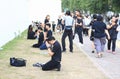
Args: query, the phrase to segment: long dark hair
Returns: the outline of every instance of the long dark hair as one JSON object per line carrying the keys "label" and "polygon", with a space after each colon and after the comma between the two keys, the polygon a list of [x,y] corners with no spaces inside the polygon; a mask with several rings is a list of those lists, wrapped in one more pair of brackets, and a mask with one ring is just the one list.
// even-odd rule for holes
{"label": "long dark hair", "polygon": [[28,29],[28,33],[33,31],[33,29],[32,25],[29,25]]}

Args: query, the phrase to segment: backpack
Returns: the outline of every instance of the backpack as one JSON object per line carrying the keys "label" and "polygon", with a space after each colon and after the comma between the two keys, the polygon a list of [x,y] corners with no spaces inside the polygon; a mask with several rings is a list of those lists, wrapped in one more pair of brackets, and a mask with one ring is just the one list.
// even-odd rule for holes
{"label": "backpack", "polygon": [[22,58],[17,58],[13,57],[11,58],[10,59],[10,65],[12,66],[19,67],[26,66],[26,60]]}

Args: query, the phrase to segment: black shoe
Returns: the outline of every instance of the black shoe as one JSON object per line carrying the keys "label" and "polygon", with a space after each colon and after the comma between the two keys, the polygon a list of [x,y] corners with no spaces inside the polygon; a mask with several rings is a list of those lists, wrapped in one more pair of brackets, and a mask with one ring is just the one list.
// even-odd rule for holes
{"label": "black shoe", "polygon": [[57,67],[57,71],[60,71],[61,67],[61,65],[60,63]]}
{"label": "black shoe", "polygon": [[66,50],[62,50],[62,52],[66,52]]}
{"label": "black shoe", "polygon": [[94,51],[93,49],[92,53],[96,52]]}
{"label": "black shoe", "polygon": [[74,51],[70,50],[71,53],[74,53],[72,52]]}

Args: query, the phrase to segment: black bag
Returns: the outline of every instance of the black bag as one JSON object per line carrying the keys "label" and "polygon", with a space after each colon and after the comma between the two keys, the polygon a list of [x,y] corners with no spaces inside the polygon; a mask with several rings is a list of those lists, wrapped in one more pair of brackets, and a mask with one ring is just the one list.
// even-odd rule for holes
{"label": "black bag", "polygon": [[12,57],[11,59],[10,57],[10,65],[13,66],[19,67],[26,66],[26,60],[25,59]]}

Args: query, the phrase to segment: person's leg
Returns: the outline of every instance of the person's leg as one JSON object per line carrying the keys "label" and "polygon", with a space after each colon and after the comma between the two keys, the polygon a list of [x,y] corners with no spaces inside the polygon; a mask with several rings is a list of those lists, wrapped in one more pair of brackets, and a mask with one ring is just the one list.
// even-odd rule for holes
{"label": "person's leg", "polygon": [[41,49],[39,50],[43,50],[47,49],[47,47],[45,43],[45,41],[39,48]]}
{"label": "person's leg", "polygon": [[56,68],[59,70],[60,70],[60,62],[54,61],[52,60],[48,62],[42,66],[42,69],[43,71],[52,70]]}
{"label": "person's leg", "polygon": [[94,42],[97,53],[97,57],[99,58],[102,51],[101,48],[101,43],[99,38],[94,38]]}
{"label": "person's leg", "polygon": [[31,47],[38,48],[39,48],[40,45],[39,44],[35,44]]}
{"label": "person's leg", "polygon": [[70,52],[73,52],[73,34],[72,30],[70,30],[68,35],[69,41],[70,46],[69,44]]}
{"label": "person's leg", "polygon": [[116,43],[116,39],[112,40],[112,52],[115,53]]}
{"label": "person's leg", "polygon": [[79,41],[82,45],[83,43],[83,39],[82,30],[79,29],[77,32],[79,39]]}
{"label": "person's leg", "polygon": [[62,36],[62,41],[61,39],[63,51],[67,51],[66,50],[65,38],[67,37],[67,32],[65,30]]}
{"label": "person's leg", "polygon": [[108,51],[106,52],[110,53],[111,45],[111,39],[109,39],[107,45]]}
{"label": "person's leg", "polygon": [[101,38],[101,49],[103,53],[104,51],[105,46],[106,42],[106,37],[102,37],[104,38]]}

